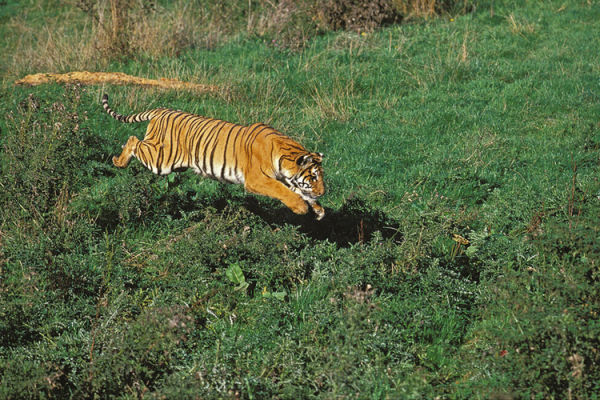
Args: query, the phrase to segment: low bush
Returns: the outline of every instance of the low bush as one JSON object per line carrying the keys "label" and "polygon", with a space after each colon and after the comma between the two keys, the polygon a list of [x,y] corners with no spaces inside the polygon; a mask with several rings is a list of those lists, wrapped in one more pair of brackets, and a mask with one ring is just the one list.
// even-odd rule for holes
{"label": "low bush", "polygon": [[97,140],[85,126],[87,115],[81,115],[77,109],[81,97],[80,92],[86,90],[76,86],[66,90],[61,101],[55,101],[47,105],[33,94],[21,101],[17,110],[6,115],[8,130],[13,133],[4,140],[1,164],[3,169],[1,185],[5,188],[1,194],[3,203],[11,207],[6,214],[43,224],[51,214],[60,219],[71,193],[75,191],[85,179],[85,169],[81,167],[81,160],[97,158],[93,153],[97,147]]}
{"label": "low bush", "polygon": [[392,1],[388,0],[374,0],[367,2],[356,0],[330,0],[326,1],[320,1],[316,7],[314,12],[317,18],[326,26],[330,29],[336,30],[341,29],[361,32],[369,32],[378,27],[385,25],[399,22],[401,17]]}
{"label": "low bush", "polygon": [[492,283],[494,301],[484,302],[480,312],[484,321],[490,321],[484,325],[493,346],[481,349],[478,362],[482,370],[490,370],[493,376],[503,377],[485,390],[507,391],[518,398],[540,398],[550,396],[557,398],[567,398],[575,394],[580,398],[595,398],[600,388],[600,359],[598,330],[600,326],[600,293],[598,287],[600,256],[600,232],[597,222],[597,216],[600,211],[599,202],[594,198],[589,198],[581,206],[580,213],[572,216],[557,215],[544,217],[535,238],[529,245],[534,252],[528,257],[537,258],[537,262],[520,265],[516,260],[502,278]]}

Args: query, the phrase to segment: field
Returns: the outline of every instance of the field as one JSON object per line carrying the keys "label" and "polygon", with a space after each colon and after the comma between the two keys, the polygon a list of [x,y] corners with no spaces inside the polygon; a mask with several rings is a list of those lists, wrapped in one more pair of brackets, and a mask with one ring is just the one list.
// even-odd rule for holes
{"label": "field", "polygon": [[[167,2],[89,1],[69,2],[30,0],[0,4],[0,79],[0,398],[405,399],[599,399],[600,386],[600,3],[595,0],[457,1],[433,14],[412,10],[402,21],[381,26],[336,26],[324,16],[324,2],[212,1]],[[126,115],[163,106],[243,124],[266,122],[324,156],[327,191],[321,202],[327,214],[323,220],[295,215],[278,201],[245,193],[243,187],[220,184],[187,172],[161,177],[152,174],[134,159],[126,169],[116,169],[111,161],[131,134],[141,138],[147,124],[122,124],[107,116],[99,101],[108,92],[113,109]],[[14,82],[32,73],[64,73],[72,71],[121,72],[150,79],[171,78],[220,88],[210,93],[133,86],[60,84],[15,87]]]}

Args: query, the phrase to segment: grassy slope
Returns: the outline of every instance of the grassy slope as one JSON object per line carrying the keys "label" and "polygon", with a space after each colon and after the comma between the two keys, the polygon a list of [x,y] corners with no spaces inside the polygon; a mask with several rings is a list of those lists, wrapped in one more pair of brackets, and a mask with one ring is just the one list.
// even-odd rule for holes
{"label": "grassy slope", "polygon": [[[2,197],[0,309],[0,390],[3,397],[55,395],[140,397],[147,394],[216,397],[338,398],[358,394],[360,398],[487,397],[495,393],[563,397],[568,391],[592,398],[598,378],[597,275],[598,155],[598,69],[600,53],[597,6],[574,2],[504,2],[469,15],[386,28],[371,34],[334,33],[315,38],[300,54],[280,50],[268,39],[238,37],[213,50],[187,50],[176,58],[144,57],[102,68],[150,77],[171,76],[228,87],[221,95],[205,96],[117,87],[66,89],[54,85],[32,88],[13,88],[10,82],[46,64],[68,72],[71,62],[31,61],[16,68],[7,57],[2,92]],[[121,125],[109,119],[98,104],[102,92],[110,92],[113,107],[124,114],[163,105],[241,123],[265,121],[300,139],[307,147],[325,153],[328,219],[318,223],[292,215],[273,200],[246,196],[241,188],[224,186],[184,173],[174,179],[154,177],[136,163],[121,172],[110,167],[110,158],[130,134],[142,135],[143,127]],[[17,6],[3,10],[3,29],[10,33],[5,46],[25,58],[17,35],[21,26],[50,23],[69,9],[35,9],[27,14]],[[225,271],[232,265],[240,266],[250,287],[238,292]],[[20,106],[31,92],[45,111]],[[466,250],[450,238],[453,232],[471,240]],[[104,62],[89,60],[76,68],[97,69]],[[270,292],[286,292],[284,300],[265,297]],[[59,99],[67,109],[51,105]]]}

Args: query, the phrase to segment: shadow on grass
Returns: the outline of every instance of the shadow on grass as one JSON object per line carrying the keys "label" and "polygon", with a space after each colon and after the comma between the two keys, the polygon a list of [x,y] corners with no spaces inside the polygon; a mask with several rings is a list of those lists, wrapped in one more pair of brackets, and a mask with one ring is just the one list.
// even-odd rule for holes
{"label": "shadow on grass", "polygon": [[[112,231],[122,224],[146,224],[166,216],[176,220],[209,207],[220,213],[227,209],[243,207],[263,220],[273,229],[289,224],[297,227],[300,232],[315,240],[332,242],[341,247],[347,247],[359,243],[367,243],[373,239],[375,232],[380,231],[382,239],[400,240],[399,222],[388,218],[381,210],[372,209],[361,197],[351,197],[338,210],[326,209],[326,216],[318,222],[312,211],[305,215],[297,215],[278,201],[245,193],[228,185],[220,185],[216,193],[206,195],[194,190],[175,191],[179,181],[169,184],[168,190],[156,190],[163,182],[157,183],[153,176],[141,174],[140,182],[125,180],[119,185],[108,185],[108,189],[97,191],[101,194],[81,202],[79,211],[94,216],[95,223],[104,231]],[[109,192],[113,194],[107,197],[105,193]]]}
{"label": "shadow on grass", "polygon": [[382,211],[370,209],[362,199],[354,198],[346,201],[339,210],[326,209],[326,216],[318,222],[312,213],[298,216],[283,206],[279,206],[275,209],[267,209],[256,197],[248,196],[245,200],[244,205],[249,211],[258,216],[274,228],[288,224],[298,226],[300,232],[315,240],[334,242],[340,247],[347,247],[359,243],[365,243],[371,241],[376,231],[380,231],[382,239],[388,239],[393,238],[400,241],[399,222],[389,219]]}

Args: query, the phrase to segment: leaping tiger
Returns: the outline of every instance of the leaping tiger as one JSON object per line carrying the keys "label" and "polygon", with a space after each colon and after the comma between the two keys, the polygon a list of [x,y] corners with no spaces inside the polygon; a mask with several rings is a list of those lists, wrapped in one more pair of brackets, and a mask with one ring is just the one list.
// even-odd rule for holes
{"label": "leaping tiger", "polygon": [[325,211],[317,201],[325,192],[322,167],[323,153],[308,151],[297,142],[268,126],[260,123],[244,126],[188,113],[161,108],[126,116],[117,113],[108,106],[108,94],[102,96],[102,105],[109,115],[121,122],[129,123],[150,121],[144,139],[140,141],[136,136],[130,136],[119,157],[113,157],[114,166],[125,168],[133,156],[154,173],[164,175],[190,168],[200,175],[226,183],[244,184],[246,191],[278,199],[297,214],[307,214],[310,205],[318,221],[324,217]]}

